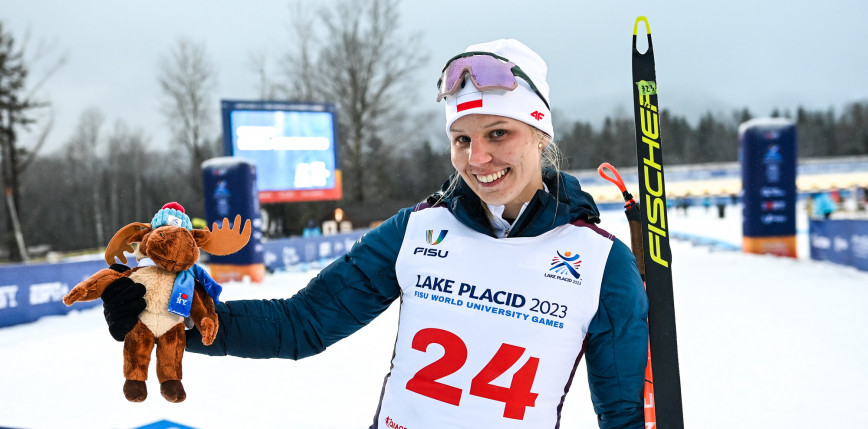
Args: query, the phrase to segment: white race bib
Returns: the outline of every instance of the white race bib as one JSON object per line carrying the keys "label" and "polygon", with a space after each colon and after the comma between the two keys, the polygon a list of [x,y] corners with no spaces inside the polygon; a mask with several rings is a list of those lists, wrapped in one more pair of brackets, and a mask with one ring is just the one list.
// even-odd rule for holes
{"label": "white race bib", "polygon": [[578,360],[589,325],[597,310],[602,276],[612,242],[589,228],[565,225],[536,237],[497,239],[480,234],[463,225],[444,208],[429,208],[411,214],[395,270],[402,289],[400,320],[392,371],[387,379],[375,427],[395,428],[458,427],[487,427],[510,428],[555,427],[559,418],[558,407],[562,402]]}

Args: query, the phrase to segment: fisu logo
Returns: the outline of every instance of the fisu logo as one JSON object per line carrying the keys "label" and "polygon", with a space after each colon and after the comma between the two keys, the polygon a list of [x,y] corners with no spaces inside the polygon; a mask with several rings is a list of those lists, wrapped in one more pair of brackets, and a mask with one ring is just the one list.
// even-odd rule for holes
{"label": "fisu logo", "polygon": [[435,249],[436,248],[416,247],[413,253],[414,255],[419,254],[426,256],[445,258],[448,256],[448,251]]}
{"label": "fisu logo", "polygon": [[[413,250],[414,255],[420,254],[426,256],[444,258],[448,256],[448,250],[439,250],[435,248],[418,247]],[[444,240],[449,230],[440,230],[439,235],[435,235],[435,230],[426,230],[426,242],[431,245],[438,245]]]}
{"label": "fisu logo", "polygon": [[441,230],[438,236],[434,239],[434,230],[426,230],[426,240],[428,244],[432,245],[436,245],[442,242],[445,238],[449,230]]}

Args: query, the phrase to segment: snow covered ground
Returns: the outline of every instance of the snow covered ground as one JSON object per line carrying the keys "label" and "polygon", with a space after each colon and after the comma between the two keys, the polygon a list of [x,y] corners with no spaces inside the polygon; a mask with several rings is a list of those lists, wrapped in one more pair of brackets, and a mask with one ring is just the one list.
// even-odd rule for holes
{"label": "snow covered ground", "polygon": [[[672,243],[674,279],[686,428],[864,427],[868,361],[868,272],[808,259],[804,219],[800,219],[800,259],[796,259],[722,251],[678,241]],[[397,324],[397,304],[365,328],[319,355],[300,361],[215,358],[186,354],[184,362],[187,401],[170,405],[161,396],[151,364],[150,397],[143,403],[128,403],[122,395],[121,345],[109,337],[100,308],[45,318],[27,325],[0,329],[0,426],[20,428],[135,428],[164,419],[197,428],[368,428],[376,408],[383,379],[389,368]],[[671,230],[708,236],[736,244],[741,242],[740,212],[729,206],[726,219],[717,219],[714,213],[694,206],[688,216],[670,211]],[[317,273],[315,268],[269,275],[262,284],[225,284],[224,299],[289,297]],[[596,424],[582,366],[564,405],[561,428],[595,428]],[[606,212],[601,226],[627,239],[626,225],[620,212]]]}

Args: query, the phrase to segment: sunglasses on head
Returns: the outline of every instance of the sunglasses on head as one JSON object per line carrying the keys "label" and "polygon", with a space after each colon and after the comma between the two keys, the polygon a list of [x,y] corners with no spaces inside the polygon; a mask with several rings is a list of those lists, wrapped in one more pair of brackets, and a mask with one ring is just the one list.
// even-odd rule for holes
{"label": "sunglasses on head", "polygon": [[469,76],[471,82],[481,91],[496,89],[514,90],[518,85],[516,77],[522,78],[539,97],[550,110],[549,104],[527,74],[517,65],[505,58],[489,52],[465,52],[454,57],[447,62],[437,83],[438,91],[437,101],[448,95],[454,95],[462,86],[465,75]]}

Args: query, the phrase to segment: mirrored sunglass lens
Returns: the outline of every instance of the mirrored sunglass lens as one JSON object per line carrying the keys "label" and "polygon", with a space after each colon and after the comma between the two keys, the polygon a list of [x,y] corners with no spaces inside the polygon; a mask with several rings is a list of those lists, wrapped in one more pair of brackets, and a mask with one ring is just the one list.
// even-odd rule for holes
{"label": "mirrored sunglass lens", "polygon": [[472,77],[477,86],[481,89],[493,87],[512,88],[515,86],[515,77],[509,69],[503,62],[498,65],[486,64],[476,67],[471,70]]}
{"label": "mirrored sunglass lens", "polygon": [[478,55],[456,59],[449,65],[444,73],[440,90],[441,94],[449,94],[455,91],[459,81],[464,73],[469,70],[472,78],[476,86],[480,88],[493,87],[514,88],[516,82],[511,70],[512,64],[503,62],[491,56]]}
{"label": "mirrored sunglass lens", "polygon": [[453,93],[455,90],[458,82],[465,70],[465,67],[460,65],[456,65],[454,61],[447,69],[444,73],[443,79],[443,83],[441,86],[441,94]]}

